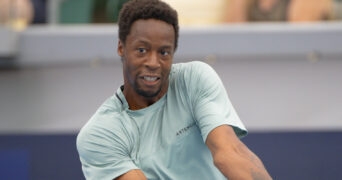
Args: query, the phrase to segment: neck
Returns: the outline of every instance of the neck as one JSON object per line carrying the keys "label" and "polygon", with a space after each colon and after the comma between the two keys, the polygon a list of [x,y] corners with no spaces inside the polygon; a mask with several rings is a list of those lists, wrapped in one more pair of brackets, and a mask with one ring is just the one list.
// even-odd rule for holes
{"label": "neck", "polygon": [[167,87],[161,90],[159,94],[153,97],[145,97],[140,95],[136,93],[133,89],[131,90],[128,88],[124,88],[123,93],[129,106],[129,109],[132,110],[137,110],[145,108],[153,104],[163,97],[166,93],[167,91]]}

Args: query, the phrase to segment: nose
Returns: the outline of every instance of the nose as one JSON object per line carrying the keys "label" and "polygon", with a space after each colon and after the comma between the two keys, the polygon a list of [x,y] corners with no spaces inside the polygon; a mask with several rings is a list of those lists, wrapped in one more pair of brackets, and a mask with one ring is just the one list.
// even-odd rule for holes
{"label": "nose", "polygon": [[152,70],[158,69],[160,66],[159,58],[158,57],[158,53],[156,52],[151,52],[146,61],[145,64],[146,67]]}

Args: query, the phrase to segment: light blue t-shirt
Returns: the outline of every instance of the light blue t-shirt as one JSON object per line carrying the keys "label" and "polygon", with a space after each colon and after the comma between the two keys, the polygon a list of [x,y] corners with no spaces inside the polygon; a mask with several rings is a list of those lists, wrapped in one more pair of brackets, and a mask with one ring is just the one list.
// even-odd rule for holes
{"label": "light blue t-shirt", "polygon": [[169,78],[169,87],[167,92],[160,100],[146,108],[134,111],[130,109],[120,87],[116,93],[105,102],[81,130],[77,138],[77,145],[83,172],[87,180],[111,180],[133,169],[141,169],[148,179],[157,179],[161,180],[168,179],[179,180],[183,179],[212,180],[226,179],[214,165],[212,156],[205,143],[206,138],[210,131],[221,125],[231,125],[239,137],[246,135],[247,131],[232,106],[222,82],[214,70],[209,65],[196,61],[193,62],[173,64]]}

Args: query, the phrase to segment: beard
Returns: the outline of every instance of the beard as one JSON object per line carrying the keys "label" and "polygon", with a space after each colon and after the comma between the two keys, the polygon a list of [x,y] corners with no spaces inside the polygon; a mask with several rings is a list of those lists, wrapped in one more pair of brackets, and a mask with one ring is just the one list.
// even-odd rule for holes
{"label": "beard", "polygon": [[133,86],[136,93],[146,98],[152,98],[157,96],[161,91],[161,87],[159,87],[155,90],[145,90],[141,88],[137,82],[136,81],[134,86]]}

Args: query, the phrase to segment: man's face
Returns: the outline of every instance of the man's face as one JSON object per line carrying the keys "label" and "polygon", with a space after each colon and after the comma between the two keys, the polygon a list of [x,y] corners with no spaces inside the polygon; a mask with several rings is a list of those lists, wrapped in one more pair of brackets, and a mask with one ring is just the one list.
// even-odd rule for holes
{"label": "man's face", "polygon": [[130,97],[141,97],[153,99],[155,98],[159,98],[167,92],[168,84],[168,78],[171,68],[174,51],[175,32],[174,31],[173,26],[163,21],[153,19],[143,20],[142,19],[136,21],[132,24],[130,32],[127,37],[125,42],[119,42],[118,49],[118,53],[122,58],[124,78],[124,90]]}

